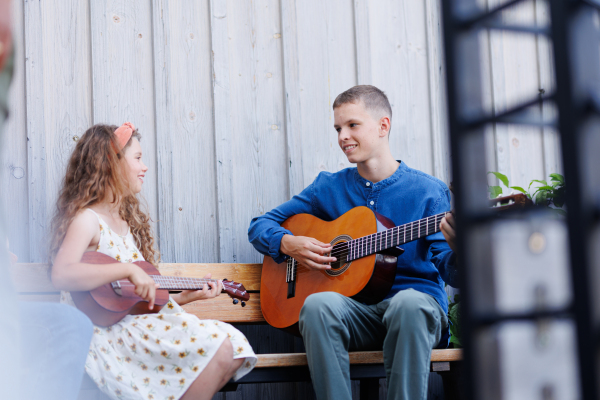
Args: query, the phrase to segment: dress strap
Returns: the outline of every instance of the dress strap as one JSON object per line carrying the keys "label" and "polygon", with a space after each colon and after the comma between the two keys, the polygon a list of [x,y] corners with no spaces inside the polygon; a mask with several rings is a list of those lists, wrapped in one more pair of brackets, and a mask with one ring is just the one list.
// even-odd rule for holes
{"label": "dress strap", "polygon": [[89,211],[93,213],[98,219],[99,223],[101,223],[102,222],[100,217],[96,212],[89,208],[88,208],[84,210]]}

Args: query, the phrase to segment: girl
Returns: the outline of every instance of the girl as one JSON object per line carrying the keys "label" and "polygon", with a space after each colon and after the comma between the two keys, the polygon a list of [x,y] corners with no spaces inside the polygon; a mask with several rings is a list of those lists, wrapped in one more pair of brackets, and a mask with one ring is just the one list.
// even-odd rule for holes
{"label": "girl", "polygon": [[[135,293],[147,301],[152,310],[157,284],[133,261],[144,260],[156,265],[160,258],[151,233],[148,215],[141,210],[137,195],[141,190],[147,168],[142,161],[140,135],[130,122],[121,126],[93,125],[79,140],[68,164],[67,171],[57,204],[57,212],[52,223],[52,240],[50,254],[53,261],[52,280],[56,288],[67,291],[88,291],[110,282],[128,278],[135,287]],[[256,357],[243,334],[231,326],[218,321],[202,320],[184,311],[180,306],[192,301],[212,298],[220,294],[223,285],[220,281],[197,291],[184,291],[173,296],[158,314],[130,315],[108,328],[95,327],[85,369],[103,392],[114,399],[209,399],[231,378],[238,379],[250,371],[256,362]],[[111,256],[120,262],[102,265],[80,263],[83,253],[89,251],[98,251]],[[60,301],[73,304],[70,294],[63,291]]]}

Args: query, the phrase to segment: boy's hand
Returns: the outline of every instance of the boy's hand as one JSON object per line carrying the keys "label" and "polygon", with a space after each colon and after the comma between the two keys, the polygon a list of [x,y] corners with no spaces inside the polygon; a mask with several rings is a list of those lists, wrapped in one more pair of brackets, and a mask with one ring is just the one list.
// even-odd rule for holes
{"label": "boy's hand", "polygon": [[334,257],[323,256],[330,253],[332,249],[331,244],[321,242],[313,238],[301,236],[296,236],[287,234],[282,237],[280,248],[280,251],[298,261],[299,265],[303,265],[309,268],[320,270],[331,269],[331,266],[327,264],[338,260]]}
{"label": "boy's hand", "polygon": [[455,251],[455,240],[456,236],[454,215],[452,213],[448,212],[442,220],[440,224],[440,228],[447,242],[452,250]]}
{"label": "boy's hand", "polygon": [[135,285],[134,293],[149,303],[149,310],[153,310],[156,294],[156,290],[159,286],[143,269],[138,266],[134,264],[127,264],[131,267],[130,272],[127,278]]}

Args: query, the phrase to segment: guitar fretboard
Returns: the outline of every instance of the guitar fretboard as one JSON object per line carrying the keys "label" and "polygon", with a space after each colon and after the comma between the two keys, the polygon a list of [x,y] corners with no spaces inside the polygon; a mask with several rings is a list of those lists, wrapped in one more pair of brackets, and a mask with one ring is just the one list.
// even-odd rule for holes
{"label": "guitar fretboard", "polygon": [[331,253],[334,257],[346,256],[346,261],[351,261],[357,259],[394,247],[413,241],[440,231],[439,224],[446,214],[446,212],[444,212],[386,230],[335,245]]}

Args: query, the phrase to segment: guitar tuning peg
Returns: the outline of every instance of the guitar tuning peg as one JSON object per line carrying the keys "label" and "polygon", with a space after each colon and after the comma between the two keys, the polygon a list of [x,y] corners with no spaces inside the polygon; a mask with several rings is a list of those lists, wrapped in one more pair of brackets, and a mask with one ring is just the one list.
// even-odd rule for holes
{"label": "guitar tuning peg", "polygon": [[237,300],[239,299],[233,299],[233,304],[236,305],[237,305],[239,301]]}
{"label": "guitar tuning peg", "polygon": [[243,307],[247,306],[246,305],[246,304],[243,300],[241,303],[242,308]]}

